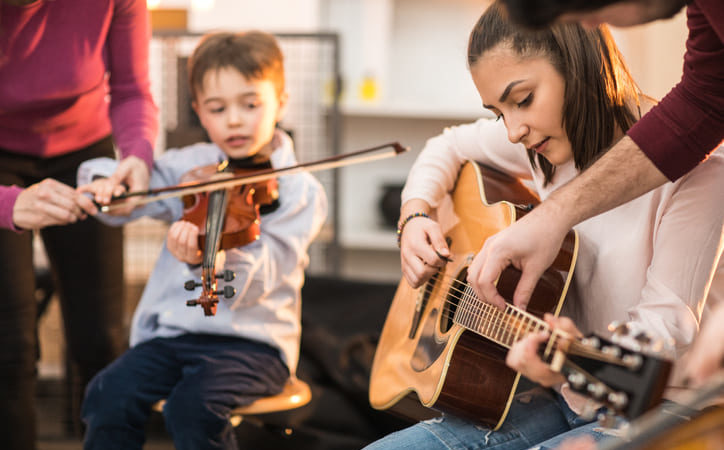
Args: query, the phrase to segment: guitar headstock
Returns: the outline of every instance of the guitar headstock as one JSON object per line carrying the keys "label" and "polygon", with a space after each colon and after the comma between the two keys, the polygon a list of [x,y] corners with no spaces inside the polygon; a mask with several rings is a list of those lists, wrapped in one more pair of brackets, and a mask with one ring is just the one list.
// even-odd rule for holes
{"label": "guitar headstock", "polygon": [[672,365],[671,361],[655,355],[633,350],[598,336],[592,335],[573,342],[570,346],[562,366],[561,371],[574,391],[578,392],[607,407],[616,414],[631,419],[636,418],[657,405],[660,401],[667,382]]}

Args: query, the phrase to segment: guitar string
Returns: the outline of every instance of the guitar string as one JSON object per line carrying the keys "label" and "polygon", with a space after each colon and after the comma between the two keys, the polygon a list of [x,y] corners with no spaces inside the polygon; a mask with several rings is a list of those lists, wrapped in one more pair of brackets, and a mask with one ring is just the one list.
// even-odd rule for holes
{"label": "guitar string", "polygon": [[[473,292],[470,284],[450,275],[437,272],[425,286],[424,293],[430,296],[440,278],[452,279],[448,292],[454,292],[460,296],[448,295],[443,303],[455,306],[456,311],[461,310],[474,320],[478,320],[478,326],[482,326],[484,322],[488,323],[487,329],[491,329],[486,333],[475,330],[473,326],[467,327],[460,321],[450,316],[450,310],[446,310],[441,314],[441,318],[453,321],[468,329],[489,339],[496,341],[492,336],[506,336],[515,339],[508,346],[531,333],[539,331],[548,331],[552,336],[547,340],[554,348],[558,348],[561,342],[565,342],[568,346],[567,352],[573,354],[595,358],[600,358],[600,351],[595,351],[571,338],[568,333],[553,329],[543,320],[510,304],[506,304],[506,311],[501,311],[495,306],[482,300]],[[463,300],[466,296],[477,302],[483,308],[483,312],[477,312],[475,306]],[[619,358],[609,357],[610,362],[615,362]],[[462,291],[455,283],[463,287]],[[521,317],[514,317],[516,313]],[[469,294],[465,289],[470,289]]]}
{"label": "guitar string", "polygon": [[[456,292],[461,296],[448,295],[444,303],[454,305],[457,311],[461,310],[474,320],[478,320],[478,329],[484,322],[488,325],[485,329],[492,329],[487,333],[473,329],[470,330],[493,340],[498,341],[491,336],[500,336],[502,341],[507,335],[507,342],[512,338],[523,337],[532,332],[544,330],[551,331],[546,323],[533,315],[507,304],[506,311],[501,311],[495,306],[489,303],[481,301],[472,291],[472,287],[467,283],[449,275],[442,275],[442,278],[453,279],[448,292]],[[424,292],[429,296],[434,288],[432,281],[439,282],[441,272],[437,272],[426,285]],[[483,308],[483,312],[478,312],[471,303],[463,299],[467,297],[474,299]],[[557,346],[559,337],[558,331],[551,334],[552,344]],[[454,316],[451,320],[449,309],[442,313],[443,318],[457,322]],[[458,284],[471,291],[462,290],[453,283]],[[519,315],[522,317],[514,317],[514,313]],[[449,300],[450,297],[458,301]]]}

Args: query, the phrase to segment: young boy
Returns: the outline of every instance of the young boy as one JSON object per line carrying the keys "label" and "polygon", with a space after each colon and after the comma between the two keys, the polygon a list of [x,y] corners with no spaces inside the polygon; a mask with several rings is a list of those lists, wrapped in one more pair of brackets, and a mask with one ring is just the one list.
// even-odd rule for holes
{"label": "young boy", "polygon": [[[248,245],[218,252],[216,271],[232,270],[237,276],[230,284],[237,290],[233,298],[220,298],[216,315],[208,318],[200,308],[188,308],[185,301],[199,294],[184,290],[184,281],[201,277],[198,227],[181,219],[184,207],[180,198],[157,201],[135,209],[128,217],[102,216],[103,221],[120,224],[141,216],[150,216],[171,222],[165,246],[150,277],[133,318],[129,351],[99,373],[88,386],[81,416],[87,426],[85,449],[140,449],[145,441],[144,428],[153,404],[165,398],[164,419],[177,449],[237,448],[228,418],[230,409],[279,392],[297,365],[300,340],[300,290],[308,258],[307,250],[326,217],[327,205],[323,188],[310,174],[302,173],[278,178],[279,202],[261,216],[261,237]],[[205,36],[189,60],[193,107],[213,143],[201,143],[165,152],[154,164],[150,187],[175,185],[191,169],[225,161],[241,166],[267,161],[277,168],[296,164],[290,137],[274,127],[284,111],[287,95],[284,89],[283,56],[273,36],[262,32],[220,33]],[[79,168],[79,185],[90,183],[80,189],[94,194],[97,202],[105,203],[118,191],[96,177],[111,174],[114,160],[90,160]]]}

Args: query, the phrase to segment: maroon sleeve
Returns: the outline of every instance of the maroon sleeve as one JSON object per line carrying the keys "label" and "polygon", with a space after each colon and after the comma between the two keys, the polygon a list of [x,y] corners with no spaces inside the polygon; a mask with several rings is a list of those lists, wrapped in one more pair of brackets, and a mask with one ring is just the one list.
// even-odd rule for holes
{"label": "maroon sleeve", "polygon": [[153,160],[153,149],[158,129],[157,110],[150,93],[149,58],[150,24],[145,0],[120,0],[115,2],[113,17],[108,39],[110,75],[109,79],[111,98],[110,111],[113,133],[122,158],[132,155],[137,156],[146,162],[150,170]]}
{"label": "maroon sleeve", "polygon": [[724,136],[724,45],[721,40],[724,35],[724,3],[719,0],[695,0],[687,8],[687,25],[689,29],[682,79],[666,96],[662,101],[629,130],[628,135],[670,180],[676,180],[701,162],[721,143]]}

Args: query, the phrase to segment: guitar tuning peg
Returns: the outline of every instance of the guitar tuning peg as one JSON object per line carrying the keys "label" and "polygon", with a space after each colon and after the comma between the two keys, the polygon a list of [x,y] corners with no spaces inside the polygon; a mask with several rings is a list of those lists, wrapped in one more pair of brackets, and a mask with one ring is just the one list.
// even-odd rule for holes
{"label": "guitar tuning peg", "polygon": [[652,353],[659,354],[663,352],[664,346],[663,341],[659,340],[654,340],[648,347],[648,351]]}
{"label": "guitar tuning peg", "polygon": [[647,346],[652,342],[652,338],[650,337],[648,333],[642,331],[637,334],[633,337],[639,344],[643,346]]}
{"label": "guitar tuning peg", "polygon": [[619,347],[615,346],[604,346],[600,349],[602,353],[607,354],[616,358],[619,358],[621,355],[621,350]]}
{"label": "guitar tuning peg", "polygon": [[627,323],[618,321],[612,321],[608,326],[608,330],[617,336],[624,336],[629,335],[630,329]]}
{"label": "guitar tuning peg", "polygon": [[638,354],[625,354],[622,359],[624,365],[630,369],[634,371],[638,370],[642,366],[643,362],[643,358]]}
{"label": "guitar tuning peg", "polygon": [[606,413],[602,413],[598,415],[598,421],[602,428],[613,428],[616,422],[616,418],[613,412],[607,409]]}
{"label": "guitar tuning peg", "polygon": [[568,375],[567,379],[570,384],[574,389],[581,390],[586,382],[586,376],[579,372],[573,372]]}
{"label": "guitar tuning peg", "polygon": [[581,340],[581,344],[592,348],[597,349],[600,347],[601,343],[599,339],[595,336],[589,336],[591,337],[586,337],[582,339]]}
{"label": "guitar tuning peg", "polygon": [[603,399],[606,394],[606,390],[607,390],[606,386],[599,382],[595,383],[589,383],[587,387],[587,392],[594,398],[598,400]]}
{"label": "guitar tuning peg", "polygon": [[621,411],[627,406],[628,402],[628,397],[625,393],[621,392],[612,392],[607,395],[607,400],[617,411]]}

